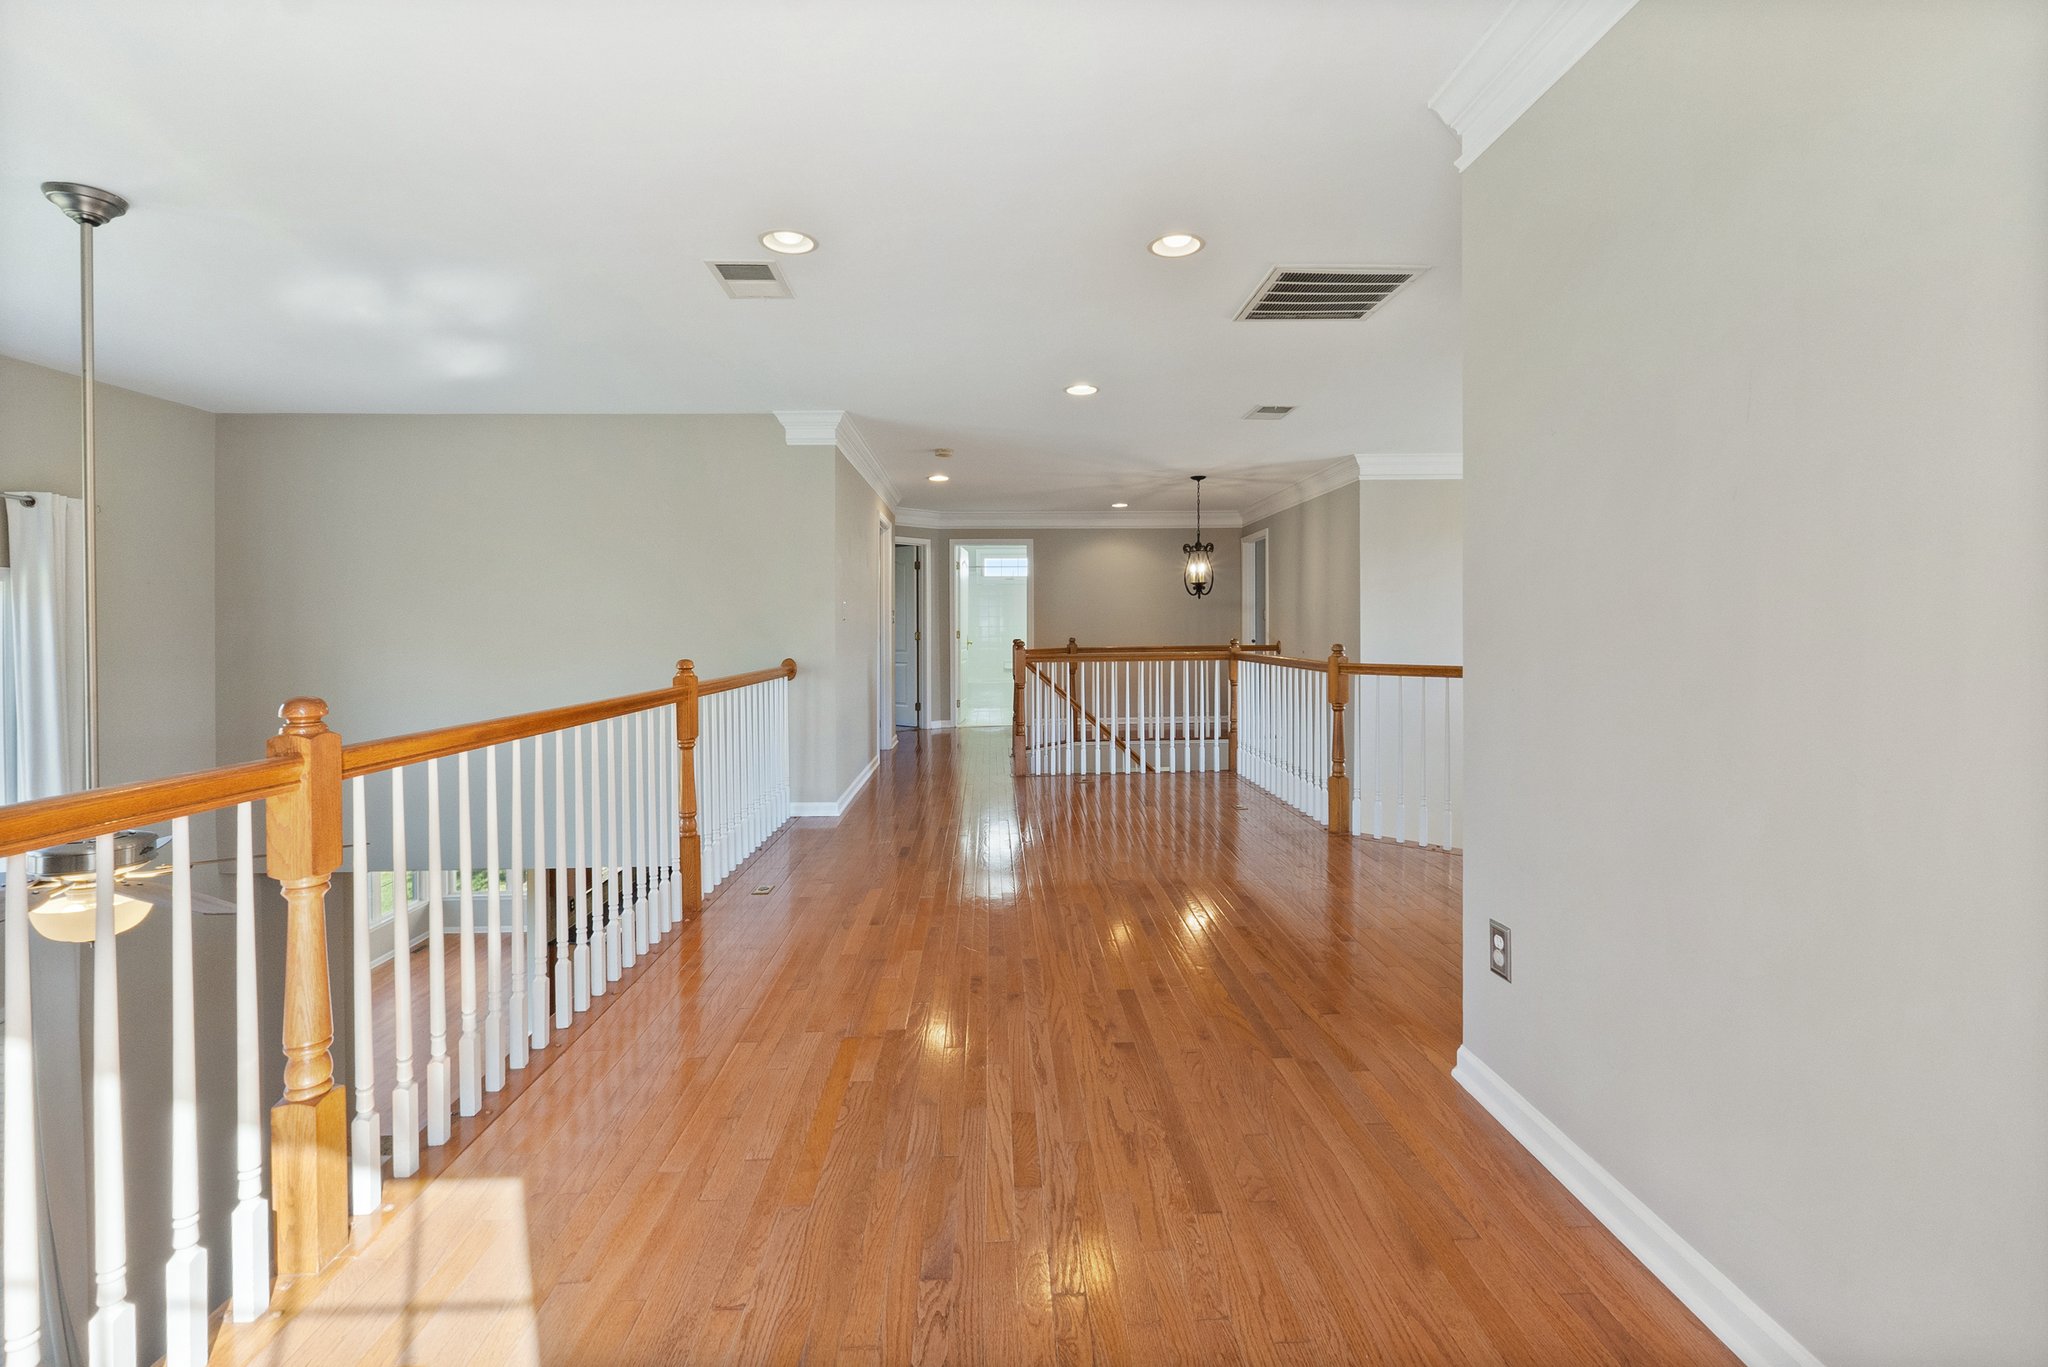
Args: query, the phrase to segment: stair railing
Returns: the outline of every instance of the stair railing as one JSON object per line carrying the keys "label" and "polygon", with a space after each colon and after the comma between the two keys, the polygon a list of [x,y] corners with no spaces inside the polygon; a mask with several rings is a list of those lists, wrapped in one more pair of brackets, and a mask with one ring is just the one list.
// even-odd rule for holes
{"label": "stair railing", "polygon": [[1349,660],[1339,644],[1323,660],[1285,656],[1276,645],[1082,647],[1071,637],[1065,647],[1031,648],[1013,641],[1012,771],[1022,776],[1231,771],[1336,833],[1459,848],[1462,794],[1463,672],[1460,666],[1361,663]]}

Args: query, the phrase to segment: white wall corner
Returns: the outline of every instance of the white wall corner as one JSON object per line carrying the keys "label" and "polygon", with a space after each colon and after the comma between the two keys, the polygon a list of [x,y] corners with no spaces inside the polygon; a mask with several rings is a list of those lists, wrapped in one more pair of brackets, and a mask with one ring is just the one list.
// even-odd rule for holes
{"label": "white wall corner", "polygon": [[1420,454],[1360,454],[1353,457],[1358,479],[1362,481],[1377,480],[1432,480],[1461,479],[1463,474],[1462,453],[1424,453]]}
{"label": "white wall corner", "polygon": [[898,494],[864,435],[851,415],[843,410],[775,410],[774,415],[784,426],[787,446],[834,446],[843,454],[886,505],[893,509],[898,501]]}
{"label": "white wall corner", "polygon": [[1460,139],[1461,153],[1455,164],[1462,171],[1516,121],[1632,8],[1636,0],[1513,0],[1428,104]]}
{"label": "white wall corner", "polygon": [[1748,1367],[1822,1367],[1821,1361],[1499,1075],[1461,1045],[1452,1076],[1469,1093],[1710,1330]]}
{"label": "white wall corner", "polygon": [[1243,524],[1248,525],[1355,482],[1360,477],[1355,458],[1346,458],[1286,487],[1246,509],[1243,515]]}

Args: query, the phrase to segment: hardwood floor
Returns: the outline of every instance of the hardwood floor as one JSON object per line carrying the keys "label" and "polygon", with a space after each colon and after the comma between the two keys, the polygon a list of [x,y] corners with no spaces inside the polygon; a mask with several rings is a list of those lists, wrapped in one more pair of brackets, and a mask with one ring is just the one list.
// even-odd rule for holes
{"label": "hardwood floor", "polygon": [[336,1270],[283,1292],[280,1315],[222,1333],[215,1361],[270,1363],[1167,1362],[1549,1364],[1731,1363],[1736,1360],[1449,1079],[1459,1028],[1458,857],[1331,836],[1229,775],[1012,780],[1000,731],[905,737],[872,788],[839,823],[797,822],[533,1074],[429,1181],[390,1184],[392,1209]]}

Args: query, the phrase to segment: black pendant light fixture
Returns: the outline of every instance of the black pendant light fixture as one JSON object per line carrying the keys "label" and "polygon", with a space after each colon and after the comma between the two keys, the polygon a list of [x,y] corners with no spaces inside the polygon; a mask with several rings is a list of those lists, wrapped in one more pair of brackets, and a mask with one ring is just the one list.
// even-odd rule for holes
{"label": "black pendant light fixture", "polygon": [[1186,559],[1184,569],[1184,586],[1188,594],[1197,598],[1207,595],[1214,587],[1213,544],[1202,540],[1200,507],[1201,503],[1201,483],[1207,476],[1195,475],[1190,477],[1196,485],[1196,511],[1194,540],[1182,546]]}

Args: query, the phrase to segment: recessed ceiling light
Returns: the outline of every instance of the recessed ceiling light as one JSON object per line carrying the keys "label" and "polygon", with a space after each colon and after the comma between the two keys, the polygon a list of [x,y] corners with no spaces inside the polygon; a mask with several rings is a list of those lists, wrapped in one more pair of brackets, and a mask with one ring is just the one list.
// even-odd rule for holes
{"label": "recessed ceiling light", "polygon": [[1098,392],[1097,386],[1086,382],[1079,382],[1066,387],[1065,391],[1069,396],[1083,397],[1092,395]]}
{"label": "recessed ceiling light", "polygon": [[784,254],[803,254],[814,250],[818,243],[807,234],[791,230],[777,230],[762,234],[760,240],[763,246],[772,251]]}
{"label": "recessed ceiling light", "polygon": [[928,476],[928,482],[937,483],[949,482],[950,476],[942,473],[936,473]]}
{"label": "recessed ceiling light", "polygon": [[1148,249],[1155,255],[1171,258],[1192,255],[1205,245],[1200,237],[1185,233],[1169,233],[1151,242]]}
{"label": "recessed ceiling light", "polygon": [[1114,509],[1125,509],[1129,507],[1128,502],[1116,502],[1109,505]]}

